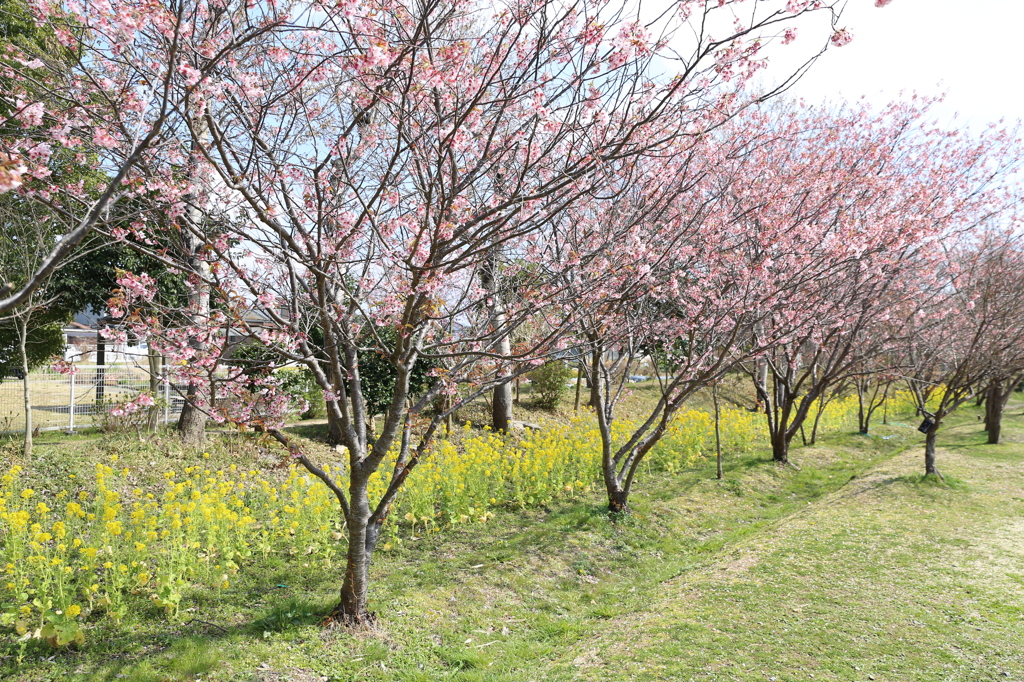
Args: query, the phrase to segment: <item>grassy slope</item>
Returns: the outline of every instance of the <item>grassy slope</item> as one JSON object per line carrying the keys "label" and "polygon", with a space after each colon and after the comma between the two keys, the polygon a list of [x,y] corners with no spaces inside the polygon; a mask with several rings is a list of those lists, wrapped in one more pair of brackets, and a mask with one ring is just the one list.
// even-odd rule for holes
{"label": "grassy slope", "polygon": [[[920,481],[920,448],[896,454],[919,439],[911,427],[878,428],[887,439],[844,436],[793,453],[802,470],[775,468],[762,452],[731,459],[724,482],[715,481],[711,464],[672,478],[644,477],[636,492],[634,517],[618,524],[609,523],[599,496],[524,513],[502,512],[488,524],[407,541],[375,559],[373,598],[382,620],[374,633],[321,629],[317,618],[334,601],[341,570],[296,558],[246,568],[227,592],[194,594],[182,622],[163,622],[156,613],[118,626],[98,622],[82,652],[51,653],[42,647],[29,649],[23,666],[14,668],[15,645],[3,645],[0,676],[6,679],[131,679],[318,680],[765,679],[922,680],[1024,679],[1024,636],[1021,632],[1024,481],[1018,465],[1024,457],[1024,419],[1014,415],[1005,429],[1007,445],[983,447],[973,413],[945,434],[940,463],[952,485]],[[156,468],[182,465],[157,459]]]}
{"label": "grassy slope", "polygon": [[613,621],[605,634],[587,644],[587,651],[561,655],[551,668],[563,679],[828,680],[969,680],[1024,679],[1024,472],[1019,465],[1024,457],[1022,418],[1015,416],[1003,446],[982,446],[977,422],[972,419],[946,431],[939,459],[949,485],[921,479],[921,451],[916,447],[882,463],[835,492],[787,517],[768,533],[757,534],[728,548],[713,562],[662,585],[660,593],[642,612]]}

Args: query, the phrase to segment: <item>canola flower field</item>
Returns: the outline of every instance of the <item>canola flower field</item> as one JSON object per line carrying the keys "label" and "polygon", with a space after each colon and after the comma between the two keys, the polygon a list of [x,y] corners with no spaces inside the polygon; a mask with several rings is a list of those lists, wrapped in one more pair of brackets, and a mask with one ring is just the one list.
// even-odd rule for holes
{"label": "canola flower field", "polygon": [[[226,588],[240,569],[274,553],[328,563],[344,553],[343,520],[331,492],[318,480],[295,466],[284,473],[231,466],[213,471],[200,461],[182,471],[167,471],[155,490],[131,487],[132,472],[113,456],[97,465],[89,481],[70,475],[61,489],[44,493],[20,485],[22,469],[15,465],[0,478],[0,624],[19,639],[42,638],[56,646],[84,641],[88,623],[97,618],[123,619],[130,610],[162,609],[169,618],[177,617],[189,587]],[[379,551],[388,551],[406,533],[430,533],[463,523],[486,523],[498,507],[521,508],[588,493],[600,486],[600,437],[589,419],[579,418],[568,424],[551,424],[518,438],[465,428],[459,446],[441,440],[408,481],[395,504]],[[645,466],[648,475],[669,475],[715,454],[714,419],[705,411],[689,410],[679,413]],[[723,453],[744,451],[766,438],[763,416],[728,406],[720,414]],[[821,414],[819,432],[847,429],[856,424],[856,396],[831,401]],[[371,499],[384,493],[388,462],[371,480]],[[910,395],[896,395],[890,413],[912,410]],[[345,472],[337,467],[327,471],[341,481]]]}

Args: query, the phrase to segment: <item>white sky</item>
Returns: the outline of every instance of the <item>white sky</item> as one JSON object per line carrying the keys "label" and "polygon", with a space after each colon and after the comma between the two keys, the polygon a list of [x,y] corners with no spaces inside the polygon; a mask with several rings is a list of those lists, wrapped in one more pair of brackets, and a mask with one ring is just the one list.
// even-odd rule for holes
{"label": "white sky", "polygon": [[[953,113],[959,114],[955,125],[977,127],[1006,118],[1007,122],[1024,118],[1024,36],[1020,33],[1024,20],[1024,0],[894,0],[884,8],[875,8],[873,0],[848,0],[840,24],[853,32],[855,40],[842,48],[831,47],[790,92],[813,103],[838,99],[855,100],[862,96],[879,105],[897,98],[901,90],[927,95],[948,94],[938,114],[947,124],[953,121]],[[771,47],[769,73],[794,62],[785,51],[803,42],[806,49],[820,37],[822,28],[802,27],[795,44]]]}

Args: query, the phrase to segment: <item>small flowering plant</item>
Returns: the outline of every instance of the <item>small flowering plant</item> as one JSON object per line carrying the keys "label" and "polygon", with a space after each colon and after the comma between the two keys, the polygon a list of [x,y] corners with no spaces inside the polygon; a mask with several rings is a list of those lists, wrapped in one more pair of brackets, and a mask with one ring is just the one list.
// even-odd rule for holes
{"label": "small flowering plant", "polygon": [[107,402],[99,414],[99,424],[102,431],[109,433],[134,431],[140,434],[148,418],[150,408],[163,405],[164,401],[156,397],[149,391],[142,391],[129,398]]}
{"label": "small flowering plant", "polygon": [[45,624],[33,633],[26,633],[26,635],[45,640],[55,648],[66,646],[83,644],[85,640],[84,633],[78,618],[83,613],[80,606],[73,604],[64,609],[55,609],[47,608],[43,609],[42,619]]}

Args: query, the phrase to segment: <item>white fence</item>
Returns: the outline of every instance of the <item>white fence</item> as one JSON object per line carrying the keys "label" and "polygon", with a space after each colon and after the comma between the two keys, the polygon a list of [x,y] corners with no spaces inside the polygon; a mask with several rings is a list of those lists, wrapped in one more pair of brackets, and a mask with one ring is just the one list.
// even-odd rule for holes
{"label": "white fence", "polygon": [[[64,375],[47,368],[35,370],[29,376],[33,429],[70,431],[100,425],[98,415],[119,402],[127,401],[139,393],[150,389],[150,376],[146,370],[136,365],[119,364],[103,366],[89,365],[75,365],[78,371],[72,375]],[[24,432],[26,424],[22,380],[8,375],[0,383],[0,433]],[[181,411],[183,400],[175,388],[185,389],[161,381],[158,392],[161,399],[160,422],[166,424]]]}

